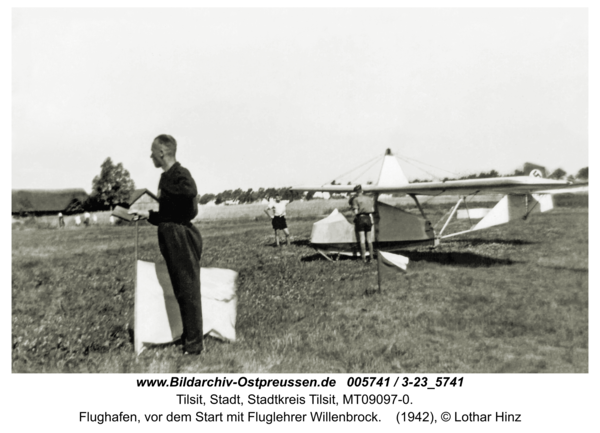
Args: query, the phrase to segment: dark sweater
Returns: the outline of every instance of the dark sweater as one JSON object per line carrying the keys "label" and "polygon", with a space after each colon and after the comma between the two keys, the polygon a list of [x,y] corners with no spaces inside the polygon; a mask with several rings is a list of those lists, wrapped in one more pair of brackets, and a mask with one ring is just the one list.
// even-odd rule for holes
{"label": "dark sweater", "polygon": [[188,223],[198,214],[197,191],[196,184],[189,171],[177,161],[170,169],[162,174],[159,184],[159,212],[151,211],[150,212],[148,221],[152,224],[157,225],[164,222]]}

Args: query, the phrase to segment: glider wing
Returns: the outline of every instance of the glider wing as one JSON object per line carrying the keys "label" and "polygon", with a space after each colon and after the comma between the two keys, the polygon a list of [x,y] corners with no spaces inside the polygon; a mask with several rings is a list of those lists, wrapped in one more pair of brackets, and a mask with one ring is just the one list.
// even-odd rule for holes
{"label": "glider wing", "polygon": [[[479,193],[516,194],[529,194],[541,191],[547,193],[555,189],[564,189],[571,186],[571,182],[554,180],[529,176],[519,176],[515,177],[505,177],[437,182],[414,183],[406,185],[363,185],[364,192],[405,194],[412,195],[449,195],[462,196]],[[295,187],[291,190],[300,191],[352,192],[354,185],[325,185],[318,186]]]}

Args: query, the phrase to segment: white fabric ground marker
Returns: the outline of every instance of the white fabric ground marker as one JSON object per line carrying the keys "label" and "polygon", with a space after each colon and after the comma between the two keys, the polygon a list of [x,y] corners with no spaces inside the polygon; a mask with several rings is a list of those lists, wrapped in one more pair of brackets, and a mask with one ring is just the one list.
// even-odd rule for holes
{"label": "white fabric ground marker", "polygon": [[391,268],[396,270],[400,270],[406,272],[409,261],[407,257],[401,255],[389,253],[389,252],[378,251],[378,259],[380,259],[378,264],[383,267],[387,268]]}
{"label": "white fabric ground marker", "polygon": [[[137,265],[135,296],[134,339],[135,350],[138,355],[147,344],[162,344],[174,341],[181,337],[182,331],[182,323],[178,305],[173,290],[165,263],[161,262],[157,264],[138,260]],[[235,341],[236,337],[235,329],[237,300],[236,293],[237,272],[228,269],[212,268],[201,268],[201,283],[203,328],[204,334],[230,341]]]}
{"label": "white fabric ground marker", "polygon": [[377,250],[378,282],[378,288],[380,293],[383,279],[391,277],[394,273],[401,272],[406,273],[409,260],[407,257],[398,254],[394,254]]}

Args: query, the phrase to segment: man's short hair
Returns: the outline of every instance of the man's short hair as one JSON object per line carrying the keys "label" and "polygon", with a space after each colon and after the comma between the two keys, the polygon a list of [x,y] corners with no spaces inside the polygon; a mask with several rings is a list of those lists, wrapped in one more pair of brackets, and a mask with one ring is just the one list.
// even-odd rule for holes
{"label": "man's short hair", "polygon": [[177,144],[176,140],[172,136],[165,134],[161,134],[153,140],[158,143],[165,148],[166,152],[165,153],[169,155],[175,156],[177,149]]}
{"label": "man's short hair", "polygon": [[359,185],[356,185],[353,190],[355,192],[357,192],[362,191],[362,187],[359,183]]}

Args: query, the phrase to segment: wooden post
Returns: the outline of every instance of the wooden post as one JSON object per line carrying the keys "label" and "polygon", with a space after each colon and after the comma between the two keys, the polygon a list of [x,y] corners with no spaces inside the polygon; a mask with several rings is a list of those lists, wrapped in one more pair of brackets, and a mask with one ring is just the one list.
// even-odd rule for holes
{"label": "wooden post", "polygon": [[137,267],[138,253],[138,240],[139,236],[138,223],[140,221],[136,220],[135,223],[136,236],[135,241],[135,257],[136,265]]}
{"label": "wooden post", "polygon": [[138,226],[138,222],[136,219],[135,224],[135,229],[136,233],[135,242],[135,253],[134,276],[134,316],[133,320],[134,344],[134,350],[136,353],[136,357],[138,354],[135,349],[137,346],[136,342],[137,342],[138,337],[136,333],[139,316],[139,312],[137,311],[138,305],[138,299],[137,272],[138,250],[138,239],[139,235]]}
{"label": "wooden post", "polygon": [[[380,219],[378,202],[379,194],[375,192],[374,197],[374,212],[373,219],[374,225],[373,229],[374,231],[373,248],[374,253],[375,252],[375,248],[379,243],[379,223]],[[381,285],[380,264],[379,262],[380,258],[380,254],[378,249],[377,252],[377,262],[378,284],[378,293],[381,294]],[[371,260],[374,261],[374,257],[371,257]]]}
{"label": "wooden post", "polygon": [[374,237],[373,242],[375,248],[375,244],[379,242],[379,219],[380,221],[379,212],[378,202],[379,194],[375,193],[373,199],[374,197],[374,208],[373,221],[374,225],[373,229],[374,233]]}
{"label": "wooden post", "polygon": [[381,270],[380,262],[381,258],[380,256],[380,252],[378,249],[377,254],[377,265],[378,283],[378,291],[380,295],[381,293],[381,277],[380,268]]}
{"label": "wooden post", "polygon": [[[379,194],[376,193],[374,199],[374,231],[375,237],[373,244],[373,251],[375,251],[375,246],[379,244],[379,223],[380,219],[378,202]],[[378,285],[378,293],[381,294],[381,286],[380,263],[380,253],[377,249],[377,263]],[[374,256],[370,259],[374,261]]]}

